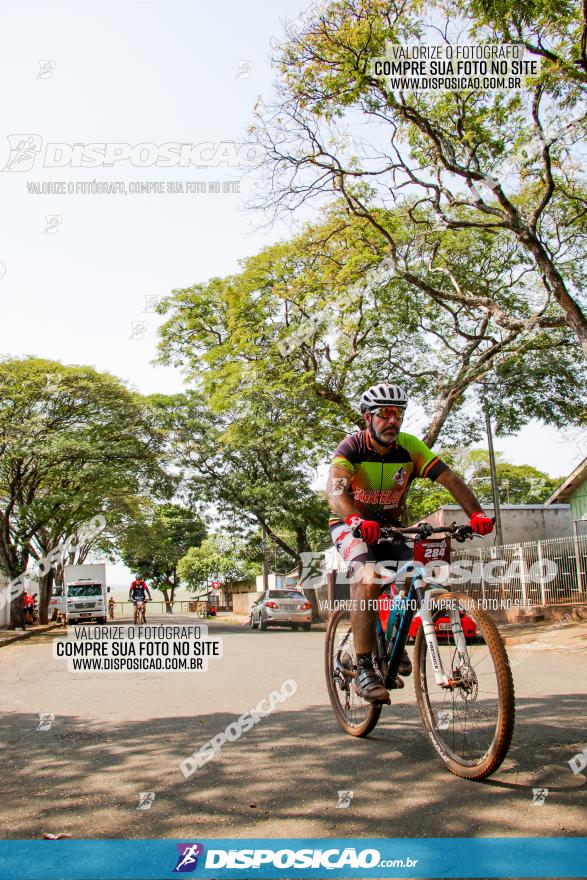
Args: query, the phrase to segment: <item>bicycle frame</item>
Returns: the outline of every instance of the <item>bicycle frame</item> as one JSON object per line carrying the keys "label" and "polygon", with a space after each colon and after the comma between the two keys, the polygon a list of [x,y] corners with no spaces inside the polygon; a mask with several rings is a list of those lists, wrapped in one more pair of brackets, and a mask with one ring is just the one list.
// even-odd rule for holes
{"label": "bicycle frame", "polygon": [[[425,584],[424,578],[425,570],[422,564],[412,560],[401,567],[393,576],[394,583],[403,575],[412,574],[412,579],[406,596],[399,600],[407,605],[403,611],[398,630],[390,643],[383,632],[379,618],[377,622],[377,641],[380,649],[379,654],[387,663],[384,680],[387,689],[395,689],[399,665],[407,640],[410,626],[416,610],[415,604],[420,614],[424,635],[436,682],[439,686],[450,688],[454,681],[447,676],[443,668],[434,624],[432,618],[432,612],[425,601],[427,595],[440,592],[445,593],[447,589],[436,584]],[[468,663],[468,656],[466,642],[460,621],[459,608],[450,608],[448,613],[460,662]]]}

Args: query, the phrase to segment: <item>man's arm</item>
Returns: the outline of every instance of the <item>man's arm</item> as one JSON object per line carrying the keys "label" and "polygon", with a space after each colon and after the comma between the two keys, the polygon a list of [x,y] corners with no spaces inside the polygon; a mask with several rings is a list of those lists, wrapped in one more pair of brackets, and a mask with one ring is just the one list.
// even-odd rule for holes
{"label": "man's arm", "polygon": [[342,467],[332,466],[329,472],[326,488],[326,497],[331,510],[336,515],[340,517],[343,521],[349,516],[361,516],[354,506],[350,491],[350,473]]}
{"label": "man's arm", "polygon": [[449,467],[437,477],[436,482],[440,484],[450,492],[453,497],[469,517],[474,513],[482,513],[483,510],[478,500],[468,485],[453,471]]}

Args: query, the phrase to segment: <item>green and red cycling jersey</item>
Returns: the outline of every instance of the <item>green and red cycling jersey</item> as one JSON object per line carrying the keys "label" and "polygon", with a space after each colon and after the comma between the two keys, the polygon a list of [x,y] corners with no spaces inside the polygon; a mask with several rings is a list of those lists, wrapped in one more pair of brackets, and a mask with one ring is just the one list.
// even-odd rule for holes
{"label": "green and red cycling jersey", "polygon": [[[348,473],[348,483],[344,488],[350,492],[354,505],[362,518],[390,526],[401,524],[401,517],[406,495],[413,480],[419,478],[427,478],[434,481],[449,467],[416,436],[401,432],[388,452],[382,456],[375,452],[368,429],[348,435],[336,449],[331,465],[344,470]],[[340,524],[342,520],[334,512],[329,519],[329,528]]]}

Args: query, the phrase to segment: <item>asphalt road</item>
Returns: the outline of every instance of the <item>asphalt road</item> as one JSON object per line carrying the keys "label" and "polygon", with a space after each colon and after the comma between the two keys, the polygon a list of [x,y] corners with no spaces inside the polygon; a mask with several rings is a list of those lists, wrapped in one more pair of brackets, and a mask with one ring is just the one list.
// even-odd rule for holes
{"label": "asphalt road", "polygon": [[[467,782],[448,774],[430,749],[422,733],[411,681],[395,695],[369,739],[347,737],[337,726],[328,701],[323,672],[324,632],[254,631],[215,620],[209,631],[222,637],[224,657],[211,661],[208,672],[67,673],[65,661],[52,658],[52,643],[62,632],[54,631],[1,649],[0,833],[3,838],[39,838],[45,831],[89,838],[210,837],[339,837],[560,836],[585,834],[586,776],[572,772],[567,761],[587,747],[587,627],[573,628],[572,636],[561,632],[541,647],[511,646],[510,655],[522,659],[514,668],[517,705],[516,731],[508,758],[500,770],[484,783]],[[227,743],[218,755],[186,779],[180,771],[179,763],[289,678],[297,683],[296,693],[236,741]],[[347,808],[337,807],[339,790],[354,792]],[[155,793],[149,809],[138,809],[142,791]],[[55,715],[48,730],[38,730],[40,713]],[[533,803],[533,788],[549,789],[543,804]],[[189,618],[173,618],[175,624],[202,622]]]}

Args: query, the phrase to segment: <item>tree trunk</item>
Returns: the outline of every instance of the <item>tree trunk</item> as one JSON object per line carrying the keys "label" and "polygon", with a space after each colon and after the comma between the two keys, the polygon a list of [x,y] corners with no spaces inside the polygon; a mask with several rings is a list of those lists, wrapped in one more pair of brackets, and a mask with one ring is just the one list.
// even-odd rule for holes
{"label": "tree trunk", "polygon": [[300,561],[299,554],[282,539],[272,531],[270,527],[260,514],[255,512],[254,514],[261,525],[265,525],[267,532],[274,542],[289,555],[292,557],[294,563],[299,565]]}
{"label": "tree trunk", "polygon": [[52,590],[54,579],[54,571],[51,567],[47,572],[47,573],[41,576],[39,582],[39,623],[45,624],[48,623],[48,612],[49,600]]}
{"label": "tree trunk", "polygon": [[462,392],[462,390],[453,389],[445,396],[440,407],[434,416],[422,439],[425,444],[431,448],[437,440],[442,428],[452,409],[455,401]]}
{"label": "tree trunk", "polygon": [[166,586],[162,586],[159,588],[162,593],[164,597],[165,609],[167,614],[172,613],[169,596],[169,588]]}
{"label": "tree trunk", "polygon": [[170,581],[171,594],[170,599],[170,604],[167,610],[167,613],[173,614],[173,606],[176,588],[178,583],[177,572],[176,568],[174,566],[171,580]]}
{"label": "tree trunk", "polygon": [[16,590],[11,589],[10,596],[10,620],[8,628],[12,630],[18,628],[25,629],[24,608],[24,589]]}
{"label": "tree trunk", "polygon": [[521,232],[514,230],[521,243],[533,256],[540,270],[546,278],[556,300],[565,314],[568,326],[574,331],[578,338],[584,354],[587,360],[587,318],[579,305],[569,293],[562,277],[555,266],[541,242],[534,236],[525,231]]}
{"label": "tree trunk", "polygon": [[[298,573],[301,578],[303,566],[301,555],[302,552],[312,552],[307,536],[307,532],[305,523],[301,525],[297,525],[295,530],[298,555]],[[320,621],[317,599],[315,589],[308,589],[307,593],[305,593],[312,608],[312,620],[316,622]]]}
{"label": "tree trunk", "polygon": [[[9,606],[8,629],[25,628],[24,611],[24,575],[21,579],[21,573],[26,571],[28,563],[28,552],[19,557],[14,546],[1,535],[0,546],[0,557],[9,582],[5,588],[7,592],[3,593]],[[4,521],[3,528],[7,531],[7,525]]]}
{"label": "tree trunk", "polygon": [[8,628],[12,630],[18,628],[25,629],[24,606],[24,590],[25,578],[22,572],[26,571],[28,563],[28,556],[22,560],[16,559],[16,553],[13,551],[9,556],[4,558],[5,568],[8,571],[9,583],[6,588],[8,592],[4,594],[9,602],[9,621]]}

